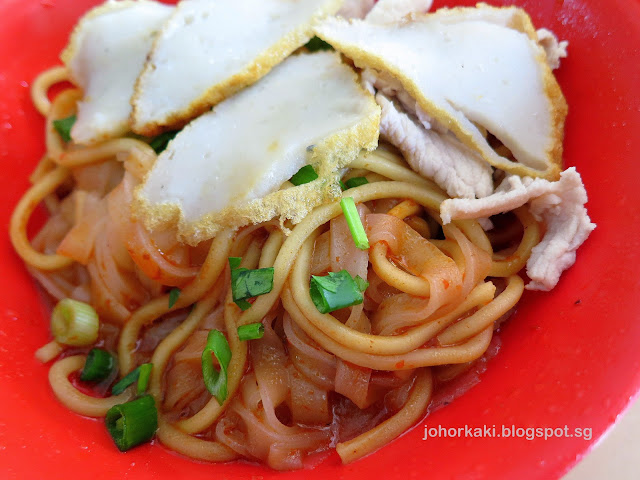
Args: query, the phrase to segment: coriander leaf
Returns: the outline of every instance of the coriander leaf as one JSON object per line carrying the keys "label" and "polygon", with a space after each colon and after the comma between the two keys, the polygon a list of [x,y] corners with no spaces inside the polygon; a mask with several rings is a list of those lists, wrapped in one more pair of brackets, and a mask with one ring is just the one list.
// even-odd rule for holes
{"label": "coriander leaf", "polygon": [[309,40],[305,46],[310,52],[314,52],[322,50],[333,50],[333,47],[329,44],[318,37],[315,36]]}
{"label": "coriander leaf", "polygon": [[67,143],[71,141],[71,130],[77,118],[76,115],[72,115],[66,118],[53,121],[53,125],[56,130],[59,134],[64,142]]}

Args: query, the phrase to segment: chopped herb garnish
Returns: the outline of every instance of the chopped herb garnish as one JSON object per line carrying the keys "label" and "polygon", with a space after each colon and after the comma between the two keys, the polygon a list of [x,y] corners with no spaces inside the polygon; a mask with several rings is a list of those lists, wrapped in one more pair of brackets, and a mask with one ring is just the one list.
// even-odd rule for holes
{"label": "chopped herb garnish", "polygon": [[368,288],[369,284],[369,282],[368,282],[358,275],[354,278],[354,279],[358,288],[361,292],[363,292]]}
{"label": "chopped herb garnish", "polygon": [[169,309],[173,308],[173,307],[176,303],[180,295],[181,291],[181,290],[177,288],[174,288],[170,290],[169,295],[169,299],[168,303]]}
{"label": "chopped herb garnish", "polygon": [[175,131],[170,131],[162,133],[154,137],[150,140],[149,144],[154,150],[158,155],[167,148],[168,144],[179,132],[179,130]]}
{"label": "chopped herb garnish", "polygon": [[[207,389],[217,400],[221,406],[228,396],[227,383],[227,370],[231,357],[231,351],[226,337],[219,330],[211,330],[208,335],[206,346],[201,356],[204,382]],[[212,353],[216,358],[220,366],[220,371],[216,370],[213,364]]]}
{"label": "chopped herb garnish", "polygon": [[348,187],[346,185],[342,180],[339,180],[339,183],[340,187],[342,190],[343,191],[347,190]]}
{"label": "chopped herb garnish", "polygon": [[240,263],[240,258],[236,257],[230,257],[229,262],[231,269],[231,282],[232,296],[234,301],[242,310],[246,310],[251,307],[251,303],[247,301],[248,299],[268,293],[272,290],[273,284],[274,268],[272,267],[251,270],[239,267]]}
{"label": "chopped herb garnish", "polygon": [[329,44],[318,37],[316,35],[304,46],[311,52],[322,50],[333,50],[333,47]]}
{"label": "chopped herb garnish", "polygon": [[[139,366],[135,369],[129,373],[113,386],[112,391],[112,395],[118,395],[122,393],[127,388],[139,380],[142,370],[149,371],[149,373],[145,373],[147,378],[142,381],[144,382],[148,382],[148,376],[150,372],[152,365],[153,364],[143,364]],[[146,384],[144,389],[146,391]]]}
{"label": "chopped herb garnish", "polygon": [[240,340],[243,341],[254,340],[262,338],[264,334],[264,326],[261,322],[257,322],[251,324],[243,325],[237,328],[237,332]]}
{"label": "chopped herb garnish", "polygon": [[112,391],[112,395],[120,395],[127,388],[138,380],[140,372],[140,367],[137,368],[130,372],[113,386]]}
{"label": "chopped herb garnish", "polygon": [[108,378],[113,373],[116,368],[116,361],[113,355],[105,350],[98,348],[92,348],[89,352],[80,376],[80,381],[91,382],[99,382]]}
{"label": "chopped herb garnish", "polygon": [[241,299],[233,302],[243,311],[245,311],[251,308],[252,304],[246,300],[243,300]]}
{"label": "chopped herb garnish", "polygon": [[349,197],[344,197],[340,203],[341,207],[354,241],[357,248],[364,250],[369,249],[369,242],[353,198]]}
{"label": "chopped herb garnish", "polygon": [[73,126],[76,121],[76,116],[75,114],[66,118],[53,121],[53,125],[56,130],[64,142],[67,143],[71,140],[71,130]]}
{"label": "chopped herb garnish", "polygon": [[233,270],[239,268],[241,264],[241,257],[229,257],[228,259],[231,270]]}
{"label": "chopped herb garnish", "polygon": [[319,312],[324,314],[350,306],[356,305],[363,302],[363,286],[366,290],[367,282],[358,276],[354,279],[346,269],[339,272],[331,272],[326,276],[312,276],[310,284],[310,295],[315,305]]}
{"label": "chopped herb garnish", "polygon": [[369,183],[366,177],[355,177],[348,179],[345,183],[347,188],[353,188]]}
{"label": "chopped herb garnish", "polygon": [[298,172],[291,177],[290,182],[296,186],[308,183],[318,178],[318,175],[314,169],[311,165],[306,165],[301,168]]}
{"label": "chopped herb garnish", "polygon": [[329,272],[328,276],[315,276],[313,277],[316,283],[323,289],[328,291],[335,294],[338,290],[338,283],[335,278],[337,274],[333,272]]}
{"label": "chopped herb garnish", "polygon": [[91,305],[69,298],[65,298],[57,303],[52,312],[50,325],[52,333],[57,342],[67,345],[76,346],[85,346],[93,344],[98,339],[99,327],[99,319],[96,311]]}
{"label": "chopped herb garnish", "polygon": [[149,441],[154,435],[158,427],[157,412],[154,399],[151,395],[144,395],[132,401],[114,406],[108,410],[105,419],[107,429],[117,447],[121,451],[126,451],[138,445]]}
{"label": "chopped herb garnish", "polygon": [[153,363],[146,363],[139,366],[140,370],[137,385],[137,395],[143,395],[147,390],[150,378],[150,375],[153,368]]}

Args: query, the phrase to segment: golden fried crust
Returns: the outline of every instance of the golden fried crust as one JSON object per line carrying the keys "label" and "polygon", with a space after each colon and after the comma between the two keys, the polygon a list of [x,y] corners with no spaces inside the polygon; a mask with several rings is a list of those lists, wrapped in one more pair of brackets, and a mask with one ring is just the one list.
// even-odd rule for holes
{"label": "golden fried crust", "polygon": [[[552,127],[552,140],[547,150],[547,156],[550,161],[548,168],[540,176],[549,180],[559,180],[562,169],[562,164],[564,129],[565,120],[568,113],[568,105],[559,85],[548,63],[544,49],[538,43],[538,38],[536,30],[528,14],[522,8],[510,7],[514,12],[510,27],[528,35],[530,40],[538,45],[539,50],[536,56],[536,60],[541,69],[546,96],[551,103]],[[480,3],[477,7],[490,8],[486,4]]]}
{"label": "golden fried crust", "polygon": [[[358,67],[367,67],[379,72],[386,72],[398,80],[410,96],[417,101],[420,107],[446,128],[454,133],[458,139],[471,148],[479,152],[484,159],[494,167],[522,176],[542,177],[551,180],[557,180],[562,167],[562,144],[564,133],[564,124],[567,113],[567,103],[557,82],[546,60],[544,49],[538,45],[536,31],[528,15],[524,10],[514,7],[495,8],[481,3],[474,7],[460,7],[449,9],[440,9],[434,13],[414,14],[402,21],[416,21],[427,18],[437,18],[454,22],[462,15],[474,17],[509,27],[527,35],[537,52],[535,57],[550,106],[553,132],[549,144],[546,148],[547,156],[547,167],[542,171],[497,155],[486,142],[479,142],[476,134],[467,129],[447,112],[432,101],[421,90],[403,71],[388,64],[384,60],[361,49],[357,46],[337,42],[316,30],[317,35],[353,60]],[[487,13],[486,18],[480,15]]]}
{"label": "golden fried crust", "polygon": [[148,229],[153,230],[174,226],[178,226],[178,240],[192,246],[213,237],[221,230],[228,227],[235,228],[266,221],[279,217],[281,222],[291,220],[294,224],[298,223],[317,206],[340,197],[341,192],[337,170],[346,166],[356,158],[362,149],[373,151],[377,147],[380,117],[380,111],[378,107],[366,120],[349,129],[341,131],[315,146],[310,163],[318,170],[319,178],[313,182],[276,191],[260,199],[256,199],[242,205],[232,205],[218,212],[204,216],[196,223],[185,223],[179,204],[171,203],[156,205],[151,204],[142,193],[142,184],[135,189],[132,211],[136,217],[141,218]]}
{"label": "golden fried crust", "polygon": [[361,121],[351,127],[338,131],[314,145],[309,157],[309,162],[317,172],[319,178],[309,183],[282,189],[269,194],[261,198],[242,203],[230,205],[222,210],[201,217],[197,222],[186,222],[180,205],[176,203],[153,204],[145,196],[143,190],[146,179],[135,189],[132,210],[135,217],[142,220],[149,230],[163,229],[169,227],[177,227],[179,240],[190,245],[195,245],[214,236],[224,228],[235,228],[279,218],[281,223],[288,219],[297,224],[316,207],[340,197],[339,170],[347,166],[358,157],[362,150],[372,151],[376,149],[378,142],[381,111],[372,95],[361,87],[356,73],[351,70],[350,75],[357,89],[366,101],[366,112]]}
{"label": "golden fried crust", "polygon": [[69,42],[60,54],[60,58],[67,67],[69,63],[76,54],[80,40],[80,36],[86,22],[103,14],[129,8],[138,3],[146,2],[148,0],[142,0],[138,1],[132,0],[123,0],[118,2],[108,1],[88,11],[78,22],[75,26],[70,36]]}
{"label": "golden fried crust", "polygon": [[157,120],[143,118],[136,99],[142,95],[145,77],[152,74],[155,67],[150,61],[163,35],[161,31],[157,36],[145,66],[136,83],[131,101],[132,111],[130,122],[135,133],[146,136],[153,136],[168,130],[175,130],[181,128],[194,118],[208,111],[212,107],[246,87],[254,83],[265,75],[275,66],[280,63],[296,50],[310,40],[313,35],[312,30],[313,25],[325,16],[335,14],[342,4],[342,0],[328,0],[308,24],[302,25],[283,37],[280,41],[266,49],[248,65],[223,81],[210,87],[198,98],[182,109]]}

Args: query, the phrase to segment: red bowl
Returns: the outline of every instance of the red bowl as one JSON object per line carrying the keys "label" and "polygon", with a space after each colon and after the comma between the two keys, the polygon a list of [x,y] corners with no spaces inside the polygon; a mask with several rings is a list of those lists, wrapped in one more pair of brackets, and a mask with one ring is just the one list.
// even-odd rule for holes
{"label": "red bowl", "polygon": [[[640,94],[640,3],[636,0],[504,0],[490,3],[523,5],[531,15],[537,27],[547,27],[570,42],[569,55],[556,74],[570,106],[565,139],[565,165],[577,165],[589,193],[588,211],[598,227],[578,253],[577,261],[551,293],[525,293],[516,315],[502,328],[500,353],[490,361],[480,383],[452,404],[427,417],[421,424],[377,453],[345,467],[334,453],[312,471],[283,474],[243,462],[219,465],[197,463],[174,454],[157,445],[146,445],[122,455],[113,445],[102,422],[72,414],[56,401],[47,383],[47,367],[34,360],[34,351],[48,340],[48,321],[41,297],[19,258],[14,254],[6,234],[0,236],[0,471],[5,479],[125,477],[139,479],[185,478],[198,479],[223,478],[370,478],[405,479],[426,475],[430,478],[509,479],[557,478],[569,469],[618,418],[640,387],[640,294],[640,277],[636,271],[640,258],[640,161]],[[11,211],[28,184],[28,176],[43,152],[43,121],[29,100],[29,86],[39,71],[59,63],[58,56],[76,19],[97,0],[3,0],[0,6],[0,151],[3,187],[0,191],[0,224],[6,233]],[[423,440],[425,424],[430,428],[481,427],[496,428],[496,435],[509,428],[591,429],[592,438],[562,437],[528,439],[517,437],[442,437]]]}

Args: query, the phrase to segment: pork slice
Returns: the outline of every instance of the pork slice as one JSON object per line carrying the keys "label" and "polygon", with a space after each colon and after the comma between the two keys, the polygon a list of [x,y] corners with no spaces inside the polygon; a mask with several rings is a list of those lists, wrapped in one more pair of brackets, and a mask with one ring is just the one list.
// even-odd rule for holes
{"label": "pork slice", "polygon": [[426,127],[416,118],[404,112],[382,93],[377,93],[376,100],[382,109],[380,129],[381,136],[400,150],[411,167],[423,176],[432,179],[451,196],[470,198],[488,196],[493,191],[492,169],[481,157],[460,142],[452,134],[442,134]]}
{"label": "pork slice", "polygon": [[441,205],[440,212],[444,225],[453,220],[485,217],[509,211],[529,203],[531,212],[536,219],[545,223],[546,232],[541,242],[533,249],[526,268],[531,281],[526,287],[527,289],[548,291],[556,286],[563,271],[574,264],[578,247],[582,245],[596,225],[592,223],[584,206],[587,201],[587,194],[581,178],[574,166],[561,173],[558,181],[551,182],[545,179],[507,175],[494,194],[480,199],[447,199]]}

